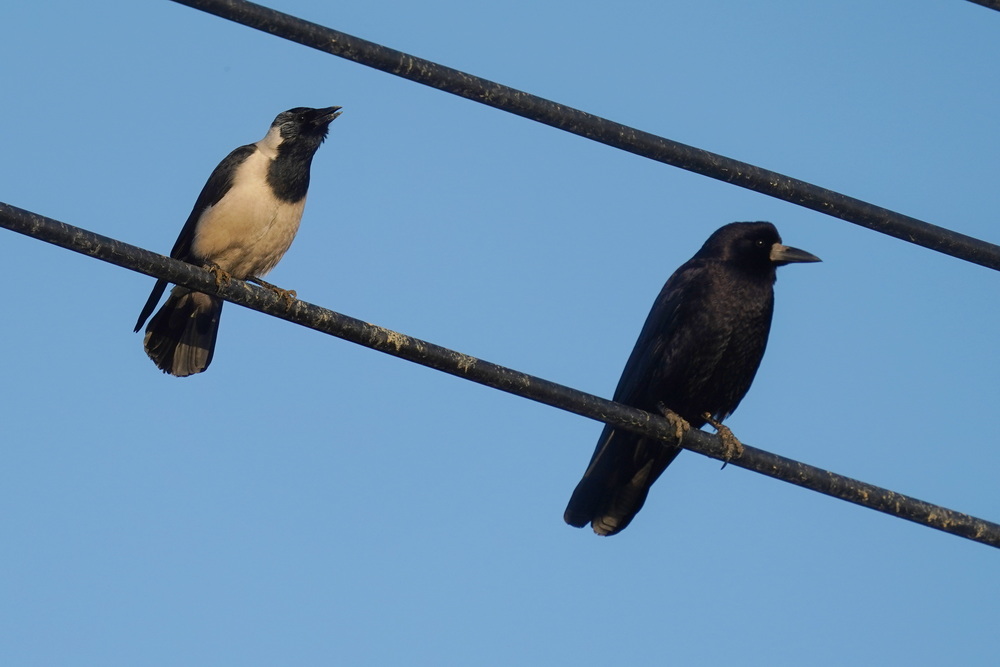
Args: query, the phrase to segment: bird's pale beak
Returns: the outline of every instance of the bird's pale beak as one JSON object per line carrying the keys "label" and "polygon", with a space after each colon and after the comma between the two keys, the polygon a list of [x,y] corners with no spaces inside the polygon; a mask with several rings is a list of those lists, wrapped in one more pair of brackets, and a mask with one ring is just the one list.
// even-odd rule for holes
{"label": "bird's pale beak", "polygon": [[823,261],[816,256],[804,250],[775,243],[771,249],[769,257],[772,262],[778,264],[814,262]]}
{"label": "bird's pale beak", "polygon": [[327,108],[317,109],[313,123],[318,126],[321,125],[328,124],[341,115],[342,111],[340,106],[333,106]]}

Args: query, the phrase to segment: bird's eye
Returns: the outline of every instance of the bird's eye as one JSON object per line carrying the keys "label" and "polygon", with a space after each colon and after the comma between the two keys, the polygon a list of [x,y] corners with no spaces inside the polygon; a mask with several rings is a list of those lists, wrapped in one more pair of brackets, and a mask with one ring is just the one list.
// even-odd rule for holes
{"label": "bird's eye", "polygon": [[763,247],[766,245],[764,240],[760,239],[757,239],[755,243],[757,247]]}

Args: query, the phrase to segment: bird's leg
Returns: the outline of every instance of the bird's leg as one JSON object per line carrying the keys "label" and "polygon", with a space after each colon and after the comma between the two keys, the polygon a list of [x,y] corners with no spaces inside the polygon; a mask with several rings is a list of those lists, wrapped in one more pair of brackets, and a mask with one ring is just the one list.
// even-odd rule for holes
{"label": "bird's leg", "polygon": [[734,458],[738,458],[742,456],[744,451],[744,445],[738,440],[730,429],[719,421],[714,419],[710,413],[706,412],[703,416],[707,423],[715,428],[725,448],[723,469]]}
{"label": "bird's leg", "polygon": [[690,428],[690,424],[681,416],[667,407],[660,401],[657,405],[657,409],[668,421],[674,428],[674,435],[679,443]]}
{"label": "bird's leg", "polygon": [[222,269],[221,267],[214,263],[209,263],[205,268],[212,273],[215,279],[217,289],[227,285],[228,285],[232,278],[231,274]]}
{"label": "bird's leg", "polygon": [[297,298],[297,293],[293,290],[286,290],[263,280],[255,276],[250,276],[246,278],[246,282],[252,282],[261,286],[273,292],[285,300],[287,309],[291,307],[291,306]]}

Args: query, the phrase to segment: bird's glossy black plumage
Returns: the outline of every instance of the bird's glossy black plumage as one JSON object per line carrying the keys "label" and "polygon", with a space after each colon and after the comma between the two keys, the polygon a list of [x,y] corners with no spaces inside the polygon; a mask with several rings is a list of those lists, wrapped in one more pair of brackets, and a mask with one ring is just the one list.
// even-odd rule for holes
{"label": "bird's glossy black plumage", "polygon": [[[171,257],[214,269],[236,279],[259,279],[277,264],[290,245],[298,229],[309,184],[312,158],[327,135],[330,123],[339,115],[340,106],[317,109],[298,107],[278,114],[263,140],[235,149],[215,168],[201,192],[171,252]],[[160,370],[177,376],[185,376],[204,371],[212,360],[223,302],[220,298],[179,287],[174,288],[165,303],[149,322],[144,339],[144,349]],[[167,281],[158,279],[137,321],[135,332],[139,330],[152,313],[167,286]]]}
{"label": "bird's glossy black plumage", "polygon": [[[705,424],[705,412],[720,422],[733,412],[749,389],[765,351],[773,310],[773,286],[779,264],[820,261],[809,253],[782,245],[776,228],[768,222],[731,223],[713,233],[698,252],[669,278],[651,309],[614,394],[614,401],[652,412],[661,412],[665,406],[697,428]],[[590,523],[597,534],[612,535],[623,530],[640,510],[653,483],[681,450],[609,425],[602,432],[590,464],[568,503],[563,519],[577,528]]]}

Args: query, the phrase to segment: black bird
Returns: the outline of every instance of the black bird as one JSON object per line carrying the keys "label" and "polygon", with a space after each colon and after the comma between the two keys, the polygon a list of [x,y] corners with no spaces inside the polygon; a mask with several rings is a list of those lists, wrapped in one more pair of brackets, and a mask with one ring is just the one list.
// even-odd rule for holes
{"label": "black bird", "polygon": [[[699,251],[669,278],[654,303],[615,391],[614,401],[663,415],[671,411],[696,429],[713,421],[717,425],[735,410],[750,387],[765,350],[773,313],[773,287],[778,266],[794,262],[818,262],[819,258],[807,252],[783,245],[775,227],[766,221],[727,224],[712,234]],[[564,521],[577,528],[589,523],[599,535],[613,535],[624,529],[641,509],[651,486],[681,450],[606,424],[594,454],[565,511]]]}
{"label": "black bird", "polygon": [[[312,159],[327,135],[330,123],[340,115],[340,106],[316,109],[299,107],[280,113],[275,119],[265,137],[258,142],[235,149],[215,168],[201,192],[170,254],[174,258],[211,269],[221,283],[232,278],[252,281],[270,288],[291,299],[295,295],[259,279],[273,268],[289,248],[299,227],[309,184]],[[144,347],[148,355],[163,372],[183,377],[204,371],[212,360],[223,302],[219,297],[176,286],[146,328]],[[168,283],[158,279],[137,321],[135,332],[139,331],[156,306]]]}

